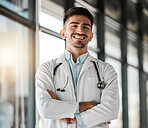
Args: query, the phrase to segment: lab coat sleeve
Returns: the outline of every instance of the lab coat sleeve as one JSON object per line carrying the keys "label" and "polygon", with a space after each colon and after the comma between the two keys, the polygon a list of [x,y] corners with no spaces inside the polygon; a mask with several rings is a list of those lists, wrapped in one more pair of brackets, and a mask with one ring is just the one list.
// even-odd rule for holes
{"label": "lab coat sleeve", "polygon": [[92,127],[102,123],[108,123],[106,122],[110,121],[114,119],[117,119],[119,110],[119,93],[118,88],[117,75],[115,71],[111,65],[107,64],[106,64],[103,75],[105,83],[105,87],[102,91],[101,99],[101,103],[94,107],[86,111],[81,113],[81,115],[83,119],[87,125],[88,127]]}
{"label": "lab coat sleeve", "polygon": [[46,64],[42,64],[37,71],[36,76],[36,103],[38,111],[41,117],[46,118],[53,119],[70,118],[74,118],[74,115],[78,106],[78,103],[74,101],[68,101],[70,102],[58,100],[52,99],[52,97],[48,94],[47,89],[52,90],[54,93],[55,91],[52,76],[52,67],[54,66],[49,66],[51,65],[44,63]]}

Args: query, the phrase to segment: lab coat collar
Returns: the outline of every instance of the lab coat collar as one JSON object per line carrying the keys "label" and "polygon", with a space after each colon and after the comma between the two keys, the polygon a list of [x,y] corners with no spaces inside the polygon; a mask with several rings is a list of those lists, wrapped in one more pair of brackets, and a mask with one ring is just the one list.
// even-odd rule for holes
{"label": "lab coat collar", "polygon": [[[71,74],[70,69],[68,63],[65,58],[65,56],[66,55],[62,54],[57,61],[57,66],[60,62],[61,63],[63,64],[59,67],[63,69],[63,71],[67,73],[67,75]],[[84,63],[84,64],[81,70],[80,74],[85,70],[91,66],[94,64],[90,61],[94,61],[97,62],[97,59],[93,57],[89,54],[88,55],[88,56]]]}

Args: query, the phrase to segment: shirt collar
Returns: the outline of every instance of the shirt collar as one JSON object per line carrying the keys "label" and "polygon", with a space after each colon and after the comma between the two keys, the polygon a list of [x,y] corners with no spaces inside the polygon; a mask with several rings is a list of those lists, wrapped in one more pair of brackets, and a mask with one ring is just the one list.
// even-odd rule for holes
{"label": "shirt collar", "polygon": [[[84,63],[84,62],[86,59],[88,55],[88,52],[86,52],[86,53],[81,55],[77,58],[77,62]],[[68,60],[72,60],[73,62],[72,58],[72,54],[68,51],[65,49],[65,54],[64,52],[65,56],[65,59]]]}

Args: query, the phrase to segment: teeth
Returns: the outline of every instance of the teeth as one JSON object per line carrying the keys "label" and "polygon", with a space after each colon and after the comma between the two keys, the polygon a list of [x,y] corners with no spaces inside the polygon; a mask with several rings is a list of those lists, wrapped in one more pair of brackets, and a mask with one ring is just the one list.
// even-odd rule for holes
{"label": "teeth", "polygon": [[78,37],[74,36],[74,38],[79,39],[85,39],[85,37]]}

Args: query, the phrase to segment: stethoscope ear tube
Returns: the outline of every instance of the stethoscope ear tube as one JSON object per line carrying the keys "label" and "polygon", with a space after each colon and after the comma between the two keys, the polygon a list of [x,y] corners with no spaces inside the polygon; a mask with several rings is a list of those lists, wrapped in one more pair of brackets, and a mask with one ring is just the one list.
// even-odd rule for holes
{"label": "stethoscope ear tube", "polygon": [[53,75],[55,75],[57,68],[63,63],[59,63],[59,64],[55,66],[53,73]]}

